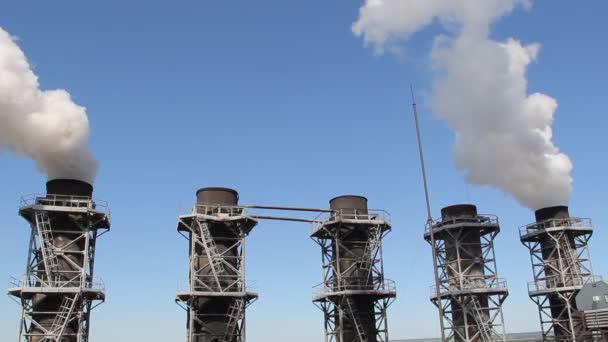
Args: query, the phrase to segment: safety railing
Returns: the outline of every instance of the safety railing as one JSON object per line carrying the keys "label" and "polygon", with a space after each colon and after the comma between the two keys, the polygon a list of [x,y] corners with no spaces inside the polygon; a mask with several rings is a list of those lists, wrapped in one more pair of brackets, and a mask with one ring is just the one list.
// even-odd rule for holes
{"label": "safety railing", "polygon": [[238,206],[233,206],[211,205],[200,205],[196,204],[192,209],[192,214],[199,214],[211,216],[223,217],[244,216],[246,211],[246,208]]}
{"label": "safety railing", "polygon": [[331,212],[323,212],[316,216],[312,221],[311,233],[316,232],[320,227],[328,222],[343,220],[364,221],[383,221],[390,226],[391,222],[391,216],[387,211],[380,209],[364,209],[360,210],[356,209],[338,209]]}
{"label": "safety railing", "polygon": [[532,293],[558,289],[566,287],[581,287],[588,283],[592,283],[603,280],[602,276],[597,276],[574,274],[565,274],[563,275],[559,275],[548,277],[544,279],[536,281],[532,281],[528,282],[528,292]]}
{"label": "safety railing", "polygon": [[[216,279],[206,279],[202,284],[195,282],[192,286],[187,282],[178,282],[176,287],[178,293],[196,292],[216,292],[235,293],[239,293],[243,292],[243,288],[247,292],[252,292],[256,293],[258,289],[257,281],[253,280],[248,280],[245,286],[242,285],[244,284],[240,281],[233,282],[227,285],[220,290],[217,289],[217,284],[215,283]],[[227,281],[225,280],[220,280],[220,283]]]}
{"label": "safety railing", "polygon": [[535,222],[519,228],[520,237],[530,234],[541,232],[545,230],[557,228],[570,229],[592,229],[592,223],[590,218],[564,218],[560,219],[551,219],[540,222]]}
{"label": "safety railing", "polygon": [[[206,333],[192,333],[188,336],[190,336],[189,340],[192,341],[200,341],[204,342],[209,341],[225,341],[226,337],[224,334],[216,334],[210,333],[204,332]],[[205,316],[209,317],[212,316],[217,316],[218,318],[222,318],[226,315],[224,314],[206,314]],[[241,334],[237,333],[233,336],[241,336]]]}
{"label": "safety railing", "polygon": [[343,284],[332,284],[333,280],[328,282],[324,282],[313,287],[313,293],[315,296],[332,294],[333,293],[347,291],[371,291],[392,292],[396,292],[396,285],[394,281],[389,279],[385,279],[380,282],[367,282],[361,281],[360,283],[356,281],[343,281]]}
{"label": "safety railing", "polygon": [[[458,279],[454,278],[443,281],[440,285],[440,292],[442,295],[451,292],[458,292],[478,290],[494,290],[507,289],[507,281],[503,278],[488,278],[486,279],[478,277],[470,277],[469,279],[465,279],[461,285]],[[437,297],[437,287],[434,285],[430,287],[431,297]]]}
{"label": "safety railing", "polygon": [[430,225],[426,224],[425,231],[426,233],[430,233],[431,229],[437,227],[461,224],[469,224],[479,226],[485,226],[490,227],[499,225],[499,221],[497,216],[488,214],[479,214],[474,217],[459,217],[443,219],[443,218],[433,220]]}
{"label": "safety railing", "polygon": [[21,197],[20,204],[20,208],[36,205],[53,206],[60,207],[92,209],[109,213],[109,206],[107,201],[92,199],[91,197],[83,196],[58,195],[50,194],[45,195],[41,194],[30,194]]}
{"label": "safety railing", "polygon": [[52,282],[54,286],[50,286],[48,281],[32,275],[33,276],[24,276],[19,278],[15,277],[10,277],[9,283],[9,287],[14,288],[33,288],[31,287],[40,288],[80,288],[96,290],[103,292],[105,292],[106,288],[104,281],[100,278],[96,278],[92,281],[86,281],[82,287],[79,277],[68,280],[57,280]]}

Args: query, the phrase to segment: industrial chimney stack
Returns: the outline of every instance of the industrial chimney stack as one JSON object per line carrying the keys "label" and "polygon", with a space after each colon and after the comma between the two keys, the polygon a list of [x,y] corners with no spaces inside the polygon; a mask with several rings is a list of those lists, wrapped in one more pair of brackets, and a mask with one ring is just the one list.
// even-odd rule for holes
{"label": "industrial chimney stack", "polygon": [[388,335],[386,317],[386,310],[396,296],[394,282],[384,278],[381,241],[392,227],[387,213],[379,210],[368,210],[367,199],[360,196],[341,196],[330,200],[331,213],[314,224],[311,236],[322,248],[322,256],[324,281],[317,287],[313,302],[323,310],[325,319],[325,341],[340,342],[388,342]]}
{"label": "industrial chimney stack", "polygon": [[536,222],[520,228],[520,241],[530,250],[534,280],[528,284],[529,295],[538,306],[539,310],[543,337],[543,341],[583,341],[591,338],[591,332],[583,327],[581,315],[576,306],[575,297],[586,283],[594,281],[589,252],[588,243],[593,231],[591,220],[586,218],[570,218],[568,207],[564,206],[555,206],[541,209],[535,212]]}
{"label": "industrial chimney stack", "polygon": [[468,204],[447,206],[441,210],[441,219],[432,223],[425,231],[424,238],[433,245],[438,274],[437,285],[431,287],[431,301],[441,309],[447,341],[464,342],[485,342],[506,340],[502,310],[502,304],[508,295],[506,281],[498,277],[494,248],[494,239],[501,230],[496,216],[478,214],[476,206]]}
{"label": "industrial chimney stack", "polygon": [[81,181],[68,179],[58,179],[47,182],[47,194],[27,196],[22,198],[19,214],[29,222],[31,229],[28,261],[25,276],[21,279],[14,279],[13,286],[8,293],[20,301],[23,308],[18,341],[36,342],[49,341],[76,342],[88,342],[90,323],[90,313],[96,301],[105,301],[105,294],[103,284],[93,279],[94,260],[97,237],[110,229],[110,221],[106,203],[92,200],[93,187],[89,184]]}
{"label": "industrial chimney stack", "polygon": [[188,312],[187,331],[187,342],[196,342],[220,341],[225,342],[242,342],[246,341],[245,330],[245,308],[257,297],[256,293],[247,291],[245,279],[245,238],[258,222],[246,214],[244,208],[238,206],[238,194],[235,190],[224,188],[204,188],[197,191],[197,201],[191,213],[178,218],[178,231],[189,240],[189,273],[188,290],[177,294],[176,301]]}

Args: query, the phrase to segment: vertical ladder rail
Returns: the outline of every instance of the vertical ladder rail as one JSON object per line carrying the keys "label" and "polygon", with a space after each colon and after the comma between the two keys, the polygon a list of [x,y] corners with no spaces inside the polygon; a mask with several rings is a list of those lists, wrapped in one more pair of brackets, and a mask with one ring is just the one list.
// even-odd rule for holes
{"label": "vertical ladder rail", "polygon": [[58,314],[55,318],[50,330],[53,335],[51,339],[57,342],[61,341],[71,317],[77,304],[78,294],[73,297],[67,296],[63,298]]}
{"label": "vertical ladder rail", "polygon": [[[573,283],[572,285],[580,285],[576,282],[582,279],[581,277],[579,265],[573,254],[574,252],[571,246],[567,235],[563,235],[560,241],[560,246],[564,255],[563,256],[565,260],[567,268],[569,273],[566,275],[571,279]],[[582,280],[580,284],[582,286]]]}
{"label": "vertical ladder rail", "polygon": [[349,311],[349,314],[352,320],[353,325],[354,325],[358,335],[361,342],[366,342],[368,341],[366,333],[363,329],[363,326],[361,321],[359,317],[355,311],[354,305],[352,297],[346,297],[346,300]]}
{"label": "vertical ladder rail", "polygon": [[58,259],[55,250],[50,222],[47,212],[41,211],[35,211],[35,217],[36,227],[40,241],[40,245],[43,257],[43,261],[49,284],[52,288],[55,284],[55,274],[58,269]]}
{"label": "vertical ladder rail", "polygon": [[360,269],[361,269],[371,274],[371,270],[373,265],[375,256],[373,254],[375,250],[379,247],[381,238],[382,230],[381,225],[377,225],[372,231],[370,237],[369,237],[361,259],[360,262]]}
{"label": "vertical ladder rail", "polygon": [[227,321],[227,325],[225,334],[223,340],[225,342],[232,342],[238,323],[241,318],[244,307],[244,300],[238,297],[232,304],[229,309]]}
{"label": "vertical ladder rail", "polygon": [[483,309],[481,308],[481,304],[478,299],[476,295],[470,295],[470,302],[473,309],[473,317],[478,327],[481,339],[484,342],[488,342],[493,341],[493,334],[491,329],[486,322],[483,317]]}
{"label": "vertical ladder rail", "polygon": [[[209,260],[209,263],[216,278],[219,275],[224,273],[225,271],[224,265],[222,263],[222,259],[215,243],[212,237],[207,223],[196,220],[199,231],[200,240],[204,248],[206,253]],[[215,279],[218,281],[219,285],[219,279]]]}

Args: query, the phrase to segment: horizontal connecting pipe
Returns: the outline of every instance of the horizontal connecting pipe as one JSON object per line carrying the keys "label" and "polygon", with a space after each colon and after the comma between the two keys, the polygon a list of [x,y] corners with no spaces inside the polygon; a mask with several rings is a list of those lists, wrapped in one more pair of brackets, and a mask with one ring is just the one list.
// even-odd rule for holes
{"label": "horizontal connecting pipe", "polygon": [[335,211],[336,210],[329,209],[311,208],[293,207],[279,206],[257,205],[245,205],[240,207],[252,209],[278,210],[289,211],[298,211],[311,212],[330,213]]}
{"label": "horizontal connecting pipe", "polygon": [[249,217],[251,217],[255,219],[270,220],[287,221],[299,222],[310,223],[322,223],[323,221],[318,220],[314,220],[298,218],[289,217],[275,216],[267,216],[253,215]]}

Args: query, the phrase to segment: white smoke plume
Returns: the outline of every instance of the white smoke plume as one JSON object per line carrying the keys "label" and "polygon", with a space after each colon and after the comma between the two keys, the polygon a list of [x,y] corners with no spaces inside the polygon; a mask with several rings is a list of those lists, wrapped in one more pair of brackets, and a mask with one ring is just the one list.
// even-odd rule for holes
{"label": "white smoke plume", "polygon": [[436,37],[429,57],[434,76],[431,104],[433,110],[455,133],[454,155],[456,167],[465,172],[466,181],[474,185],[489,185],[513,196],[522,204],[532,209],[567,204],[572,191],[571,162],[552,142],[552,124],[557,105],[556,99],[540,93],[527,94],[526,72],[528,65],[536,59],[540,48],[538,44],[523,45],[514,38],[500,43],[490,38],[490,25],[519,6],[530,7],[532,1],[524,0],[367,0],[352,28],[356,36],[362,36],[366,45],[373,47],[378,54],[434,23],[439,23],[444,29],[444,33]]}
{"label": "white smoke plume", "polygon": [[68,92],[64,90],[41,90],[36,76],[22,51],[8,32],[0,28],[0,152],[8,150],[20,156],[25,156],[34,160],[40,170],[48,175],[48,179],[65,178],[76,179],[92,183],[97,173],[97,163],[86,146],[89,133],[89,124],[85,109],[72,101]]}

